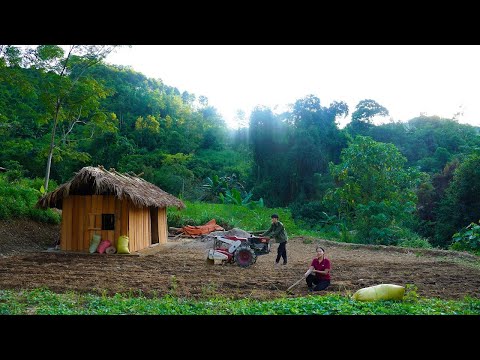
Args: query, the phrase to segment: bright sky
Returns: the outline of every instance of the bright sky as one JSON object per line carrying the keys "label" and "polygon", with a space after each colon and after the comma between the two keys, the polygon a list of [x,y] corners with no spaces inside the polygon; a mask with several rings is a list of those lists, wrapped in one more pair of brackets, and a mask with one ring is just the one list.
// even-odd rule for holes
{"label": "bright sky", "polygon": [[[162,79],[164,83],[184,91],[208,97],[209,103],[220,112],[230,127],[237,128],[235,117],[237,109],[244,110],[248,118],[252,109],[257,105],[269,106],[279,112],[302,97],[312,94],[319,98],[322,106],[327,106],[333,101],[343,101],[347,103],[351,114],[362,99],[373,99],[388,109],[392,119],[406,121],[423,113],[451,118],[456,112],[463,111],[463,116],[459,117],[459,122],[480,126],[480,46],[435,45],[271,45],[135,45],[130,48],[121,48],[106,59],[109,63],[127,65],[151,78]],[[350,120],[350,116],[340,122],[342,126]]]}

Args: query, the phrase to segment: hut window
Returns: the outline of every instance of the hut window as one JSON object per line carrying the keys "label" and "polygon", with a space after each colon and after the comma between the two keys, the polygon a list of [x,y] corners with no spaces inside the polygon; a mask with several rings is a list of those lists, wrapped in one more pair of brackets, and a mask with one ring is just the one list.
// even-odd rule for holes
{"label": "hut window", "polygon": [[102,230],[114,230],[115,228],[115,219],[114,214],[102,214]]}

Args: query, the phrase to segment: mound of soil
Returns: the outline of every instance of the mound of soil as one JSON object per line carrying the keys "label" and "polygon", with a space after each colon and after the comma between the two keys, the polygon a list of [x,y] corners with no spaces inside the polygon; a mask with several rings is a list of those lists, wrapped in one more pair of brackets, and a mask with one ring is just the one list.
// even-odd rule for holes
{"label": "mound of soil", "polygon": [[60,238],[60,225],[47,224],[23,219],[13,219],[11,220],[0,220],[0,257],[17,254],[22,254],[28,252],[38,252],[54,246],[54,245]]}

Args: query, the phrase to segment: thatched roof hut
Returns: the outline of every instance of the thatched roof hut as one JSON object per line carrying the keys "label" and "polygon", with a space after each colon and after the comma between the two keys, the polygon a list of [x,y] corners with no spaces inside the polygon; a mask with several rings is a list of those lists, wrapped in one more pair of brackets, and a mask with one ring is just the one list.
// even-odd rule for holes
{"label": "thatched roof hut", "polygon": [[127,235],[130,240],[129,251],[136,251],[156,243],[167,243],[167,227],[166,206],[173,206],[179,208],[185,208],[184,202],[138,176],[118,172],[113,169],[107,170],[100,166],[98,167],[84,167],[70,180],[53,191],[45,195],[37,202],[37,206],[43,208],[54,207],[62,210],[62,221],[61,250],[68,250],[87,251],[94,234],[101,235],[102,239],[110,241],[115,246],[120,235]]}
{"label": "thatched roof hut", "polygon": [[111,168],[109,172],[101,166],[97,167],[84,167],[71,179],[57,188],[56,190],[43,196],[38,202],[38,206],[42,208],[54,207],[62,210],[63,198],[72,195],[113,195],[120,200],[129,199],[132,203],[138,207],[160,207],[173,206],[179,208],[185,208],[184,203],[173,195],[169,194],[153,184],[148,182],[141,178],[126,173],[122,174]]}

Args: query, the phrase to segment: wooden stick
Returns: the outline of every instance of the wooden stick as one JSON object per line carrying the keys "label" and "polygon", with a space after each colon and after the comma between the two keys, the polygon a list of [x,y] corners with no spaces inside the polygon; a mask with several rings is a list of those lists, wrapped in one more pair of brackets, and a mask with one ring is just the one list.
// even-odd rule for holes
{"label": "wooden stick", "polygon": [[301,277],[303,278],[301,278],[293,284],[286,290],[287,292],[291,290],[289,289],[291,289],[298,284],[303,280],[306,278],[303,276]]}

